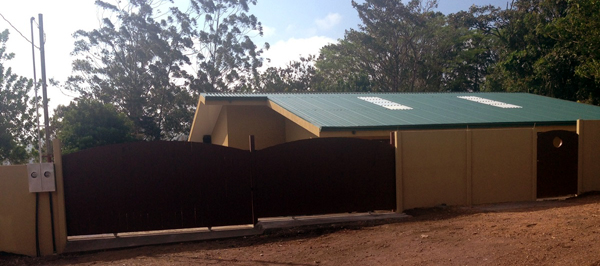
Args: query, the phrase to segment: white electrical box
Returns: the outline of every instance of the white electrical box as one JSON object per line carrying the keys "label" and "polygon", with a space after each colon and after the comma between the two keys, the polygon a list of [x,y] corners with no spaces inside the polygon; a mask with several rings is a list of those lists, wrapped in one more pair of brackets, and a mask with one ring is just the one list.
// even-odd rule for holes
{"label": "white electrical box", "polygon": [[27,164],[29,187],[29,192],[52,192],[56,191],[54,165],[53,163],[39,163],[35,164]]}

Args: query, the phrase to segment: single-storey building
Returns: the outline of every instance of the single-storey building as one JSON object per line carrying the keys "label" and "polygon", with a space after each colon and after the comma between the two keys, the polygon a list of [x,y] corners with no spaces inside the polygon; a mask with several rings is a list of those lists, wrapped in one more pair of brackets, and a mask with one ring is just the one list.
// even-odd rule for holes
{"label": "single-storey building", "polygon": [[307,94],[289,93],[259,94],[207,93],[201,95],[188,141],[205,142],[248,150],[248,135],[255,135],[258,149],[296,140],[323,137],[352,137],[372,139],[388,139],[391,131],[437,130],[443,129],[520,128],[535,128],[537,132],[556,130],[576,131],[577,119],[590,120],[600,119],[600,107],[524,93],[311,93]]}
{"label": "single-storey building", "polygon": [[329,137],[349,137],[389,141],[391,131],[396,148],[396,174],[397,210],[435,206],[440,204],[461,205],[516,201],[525,201],[584,193],[588,191],[600,191],[600,107],[525,93],[278,93],[268,94],[204,93],[200,97],[189,138],[192,142],[204,142],[243,149],[249,149],[248,136],[254,135],[256,150],[288,142],[305,139]]}

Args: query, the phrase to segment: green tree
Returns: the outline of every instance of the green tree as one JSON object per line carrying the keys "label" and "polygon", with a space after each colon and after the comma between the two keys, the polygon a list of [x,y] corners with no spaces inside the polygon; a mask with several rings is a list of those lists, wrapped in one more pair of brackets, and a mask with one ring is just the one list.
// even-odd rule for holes
{"label": "green tree", "polygon": [[498,39],[496,35],[490,33],[488,28],[479,28],[480,24],[488,22],[490,14],[501,9],[493,6],[488,6],[482,7],[472,6],[469,11],[461,11],[457,13],[449,15],[448,22],[453,28],[453,32],[450,36],[453,45],[446,59],[443,81],[443,86],[445,91],[467,91],[474,92],[485,90],[485,86],[486,78],[491,71],[498,60]]}
{"label": "green tree", "polygon": [[360,5],[353,0],[352,4],[363,23],[358,30],[351,29],[346,32],[344,39],[337,44],[328,46],[322,50],[321,55],[317,63],[318,72],[326,81],[321,88],[327,90],[344,91],[348,90],[399,91],[415,92],[420,91],[437,91],[444,90],[443,82],[445,65],[454,47],[452,41],[455,33],[454,28],[448,25],[446,16],[439,12],[432,11],[437,7],[437,1],[433,0],[429,1],[413,0],[404,3],[399,0],[367,0]]}
{"label": "green tree", "polygon": [[314,92],[319,90],[318,87],[321,80],[320,76],[316,74],[316,69],[314,65],[315,59],[315,55],[310,55],[306,57],[300,57],[299,60],[289,62],[285,67],[270,67],[261,73],[261,75],[256,77],[254,86],[255,87],[247,90],[254,92]]}
{"label": "green tree", "polygon": [[34,157],[30,148],[35,142],[35,134],[36,130],[34,121],[35,117],[35,99],[28,95],[32,88],[32,81],[13,73],[10,67],[5,67],[4,63],[13,58],[15,54],[6,52],[6,43],[8,40],[9,34],[9,30],[5,30],[0,33],[0,163],[17,164],[26,163],[30,158]]}
{"label": "green tree", "polygon": [[190,59],[183,53],[194,45],[189,34],[189,20],[175,8],[161,14],[155,14],[156,3],[151,0],[132,0],[124,4],[120,2],[115,5],[98,0],[96,6],[111,16],[103,18],[103,24],[101,28],[89,31],[77,31],[74,35],[76,41],[73,53],[79,57],[73,63],[73,75],[67,80],[67,86],[72,90],[79,92],[83,98],[97,99],[103,103],[112,103],[120,111],[124,113],[133,121],[136,133],[143,135],[146,140],[170,139],[180,134],[189,132],[195,104],[195,93],[187,89],[188,81],[192,77],[183,69],[190,64]]}
{"label": "green tree", "polygon": [[[195,90],[204,92],[223,91],[240,91],[255,79],[259,74],[257,69],[263,65],[261,55],[263,51],[255,45],[251,38],[252,34],[263,36],[262,25],[255,16],[248,13],[250,4],[256,5],[257,0],[191,0],[192,10],[190,24],[197,27],[193,32],[197,45],[194,49],[197,55],[198,73],[191,87]],[[264,47],[268,50],[269,44],[265,43]]]}
{"label": "green tree", "polygon": [[492,90],[528,92],[568,100],[600,104],[599,83],[594,71],[600,69],[594,66],[596,60],[600,59],[600,49],[595,44],[599,40],[598,3],[594,0],[520,0],[515,2],[506,10],[492,10],[488,13],[479,12],[473,16],[474,25],[487,34],[497,37],[498,61],[493,70],[486,78],[486,90]]}
{"label": "green tree", "polygon": [[61,140],[63,151],[66,154],[94,147],[125,142],[129,142],[134,140],[133,122],[127,118],[125,114],[118,112],[116,107],[110,104],[104,104],[98,101],[90,99],[81,99],[76,102],[72,102],[67,106],[59,105],[55,111],[53,118],[53,127],[55,128],[57,137]]}
{"label": "green tree", "polygon": [[571,59],[570,65],[574,65],[575,78],[581,83],[576,92],[577,100],[594,104],[600,106],[600,48],[598,45],[600,42],[600,1],[590,0],[573,0],[568,2],[568,8],[565,16],[555,19],[547,29],[547,35],[558,43],[554,50],[554,60],[548,62],[540,63],[540,67],[550,64],[557,60],[556,57]]}
{"label": "green tree", "polygon": [[321,83],[315,88],[320,91],[339,92],[365,92],[373,90],[369,75],[365,70],[359,67],[358,58],[353,56],[352,50],[357,49],[356,45],[346,40],[340,40],[339,44],[331,44],[321,48],[319,58],[315,61],[316,74],[320,76]]}

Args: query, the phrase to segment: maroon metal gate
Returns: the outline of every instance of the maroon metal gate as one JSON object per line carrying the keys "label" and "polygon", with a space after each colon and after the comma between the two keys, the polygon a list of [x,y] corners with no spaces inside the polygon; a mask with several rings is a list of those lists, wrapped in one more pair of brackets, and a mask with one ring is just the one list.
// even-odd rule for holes
{"label": "maroon metal gate", "polygon": [[245,151],[208,144],[184,142],[136,142],[94,148],[63,156],[66,215],[68,235],[80,235],[170,229],[217,226],[224,225],[249,224],[253,223],[250,186],[251,182],[249,153]]}
{"label": "maroon metal gate", "polygon": [[66,215],[68,235],[82,235],[247,224],[252,224],[259,217],[268,217],[333,213],[390,209],[395,209],[395,179],[394,148],[388,144],[373,141],[347,138],[330,138],[298,141],[252,152],[208,144],[184,142],[142,142],[113,145],[90,149],[63,156]]}
{"label": "maroon metal gate", "polygon": [[303,140],[279,145],[262,150],[256,152],[255,199],[255,212],[258,217],[291,216],[298,215],[314,215],[318,214],[395,209],[395,162],[394,147],[386,143],[359,139],[345,138],[328,138],[322,139]]}
{"label": "maroon metal gate", "polygon": [[537,198],[543,198],[554,197],[577,194],[578,184],[578,134],[574,132],[557,130],[559,131],[553,131],[538,133],[537,148]]}

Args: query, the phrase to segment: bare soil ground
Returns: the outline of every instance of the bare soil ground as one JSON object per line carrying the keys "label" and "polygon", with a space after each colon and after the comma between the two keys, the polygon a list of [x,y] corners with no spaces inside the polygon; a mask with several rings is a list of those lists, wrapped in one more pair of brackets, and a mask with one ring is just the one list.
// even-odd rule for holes
{"label": "bare soil ground", "polygon": [[5,265],[600,265],[600,195],[596,194],[560,201],[551,201],[524,203],[500,204],[469,207],[445,207],[409,210],[411,217],[400,220],[323,225],[270,231],[261,236],[180,244],[153,246],[98,252],[32,258],[0,253],[0,264]]}

